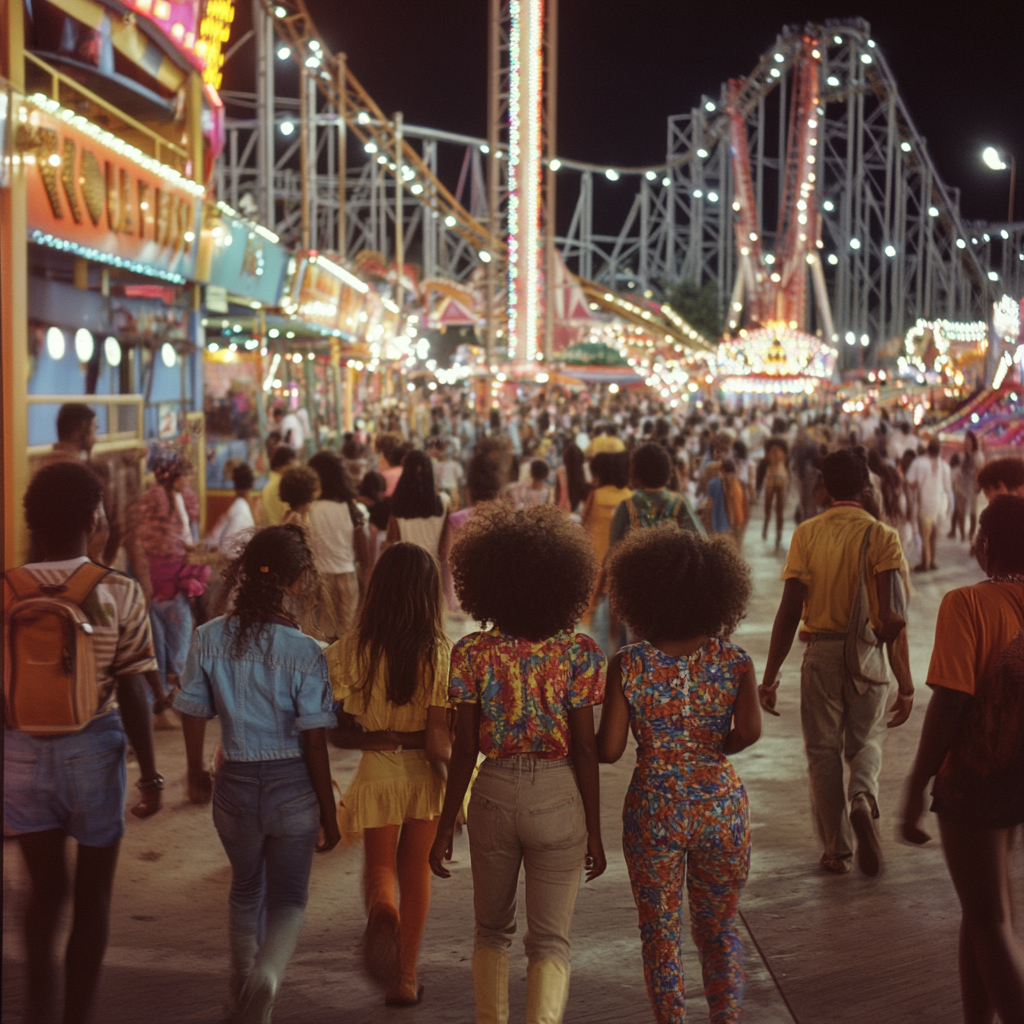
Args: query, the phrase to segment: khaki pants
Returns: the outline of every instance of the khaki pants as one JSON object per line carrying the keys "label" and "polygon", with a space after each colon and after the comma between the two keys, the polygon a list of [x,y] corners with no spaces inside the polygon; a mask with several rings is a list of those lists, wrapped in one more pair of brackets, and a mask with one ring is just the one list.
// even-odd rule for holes
{"label": "khaki pants", "polygon": [[[867,794],[877,813],[878,779],[881,766],[881,740],[888,687],[868,685],[862,694],[845,667],[843,640],[812,640],[804,653],[801,678],[801,718],[810,779],[813,811],[819,836],[829,857],[848,858],[852,856],[852,833],[848,813],[848,800],[860,793]],[[844,792],[843,759],[849,765],[849,783]]]}
{"label": "khaki pants", "polygon": [[486,947],[507,951],[516,929],[517,891],[521,866],[525,865],[527,930],[524,942],[529,961],[555,959],[569,965],[570,931],[588,838],[582,801],[572,767],[567,760],[550,761],[532,756],[485,761],[473,786],[468,817],[476,922],[475,949]]}

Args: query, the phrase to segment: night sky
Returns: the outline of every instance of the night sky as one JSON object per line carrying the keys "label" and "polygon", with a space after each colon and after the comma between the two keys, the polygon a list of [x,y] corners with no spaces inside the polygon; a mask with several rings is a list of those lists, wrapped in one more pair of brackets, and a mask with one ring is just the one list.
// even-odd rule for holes
{"label": "night sky", "polygon": [[[810,3],[763,0],[699,3],[676,0],[560,0],[559,155],[589,161],[636,165],[664,159],[667,115],[688,111],[706,93],[716,96],[726,77],[747,75],[784,26],[856,15],[867,20],[895,75],[911,117],[926,139],[944,182],[962,190],[961,208],[966,218],[1005,221],[1010,174],[990,171],[980,161],[980,150],[989,143],[1016,150],[1019,163],[1015,220],[1024,219],[1024,2],[1020,0],[974,0],[970,3],[870,0]],[[369,2],[306,0],[326,42],[348,54],[350,68],[386,112],[401,110],[408,122],[481,136],[486,135],[487,0],[373,0]],[[226,88],[253,89],[246,46],[226,68]],[[616,206],[613,183],[600,182],[594,202]],[[278,92],[295,94],[291,72],[279,78]],[[248,5],[242,0],[236,34],[248,27]],[[631,196],[634,189],[624,180],[618,188]]]}

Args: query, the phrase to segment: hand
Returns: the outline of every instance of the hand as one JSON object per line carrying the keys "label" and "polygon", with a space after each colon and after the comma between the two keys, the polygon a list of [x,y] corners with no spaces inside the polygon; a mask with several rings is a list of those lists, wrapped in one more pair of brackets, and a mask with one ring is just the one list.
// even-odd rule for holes
{"label": "hand", "polygon": [[769,685],[762,683],[758,688],[758,694],[761,707],[770,714],[779,718],[780,713],[775,710],[779,680],[777,679],[773,684]]}
{"label": "hand", "polygon": [[587,851],[585,860],[586,874],[586,881],[591,881],[603,874],[607,866],[606,858],[601,837],[600,835],[588,834]]}
{"label": "hand", "polygon": [[188,798],[193,804],[202,805],[208,804],[211,800],[213,785],[211,772],[201,769],[196,771],[189,770],[187,781],[187,792]]}
{"label": "hand", "polygon": [[930,841],[931,837],[919,827],[919,821],[924,812],[924,788],[908,788],[901,815],[900,837],[903,841],[917,845],[921,845]]}
{"label": "hand", "polygon": [[140,790],[139,802],[131,808],[131,813],[139,819],[145,819],[157,813],[162,808],[162,794],[160,789],[154,788]]}
{"label": "hand", "polygon": [[893,717],[887,722],[887,728],[894,728],[903,724],[909,719],[913,705],[913,692],[906,694],[898,693],[894,704],[890,711],[893,711]]}
{"label": "hand", "polygon": [[429,862],[432,872],[440,878],[450,878],[450,872],[444,865],[444,861],[451,861],[453,852],[454,825],[439,826],[437,834],[429,855]]}
{"label": "hand", "polygon": [[326,853],[335,848],[340,841],[341,837],[334,808],[332,807],[330,817],[321,822],[315,849],[316,853]]}

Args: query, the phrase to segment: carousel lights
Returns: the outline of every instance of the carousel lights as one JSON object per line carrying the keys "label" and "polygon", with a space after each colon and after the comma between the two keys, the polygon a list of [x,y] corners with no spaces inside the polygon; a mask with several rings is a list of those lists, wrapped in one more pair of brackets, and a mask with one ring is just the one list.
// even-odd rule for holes
{"label": "carousel lights", "polygon": [[203,185],[184,176],[177,169],[164,164],[90,121],[83,116],[40,93],[36,93],[26,98],[27,101],[53,115],[57,116],[90,137],[99,144],[103,145],[148,171],[197,197],[204,195],[206,190]]}
{"label": "carousel lights", "polygon": [[131,271],[142,275],[154,277],[176,284],[186,284],[186,278],[180,274],[158,268],[121,257],[112,255],[75,242],[59,238],[36,229],[30,233],[29,240],[36,244],[67,252],[94,262],[102,263]]}

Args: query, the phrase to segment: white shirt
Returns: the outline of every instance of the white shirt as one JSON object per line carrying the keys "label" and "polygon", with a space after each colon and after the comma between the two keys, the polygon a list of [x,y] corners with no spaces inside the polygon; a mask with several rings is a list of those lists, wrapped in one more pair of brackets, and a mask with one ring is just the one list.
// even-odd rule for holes
{"label": "white shirt", "polygon": [[949,497],[952,485],[950,470],[948,465],[940,456],[932,457],[927,455],[916,458],[907,471],[906,479],[909,484],[917,486],[920,515],[925,518],[936,518],[944,514],[950,505]]}
{"label": "white shirt", "polygon": [[[318,570],[327,573],[350,573],[356,570],[353,540],[354,531],[352,519],[347,503],[328,500],[318,500],[312,503],[309,514],[311,539]],[[356,501],[355,506],[365,523],[368,516],[367,508]]]}
{"label": "white shirt", "polygon": [[218,521],[209,535],[210,545],[233,557],[237,554],[239,545],[236,539],[247,530],[252,529],[255,523],[250,504],[245,497],[237,496],[229,508]]}
{"label": "white shirt", "polygon": [[291,447],[299,454],[304,446],[305,434],[301,422],[295,413],[289,413],[284,416],[281,424],[282,442]]}

